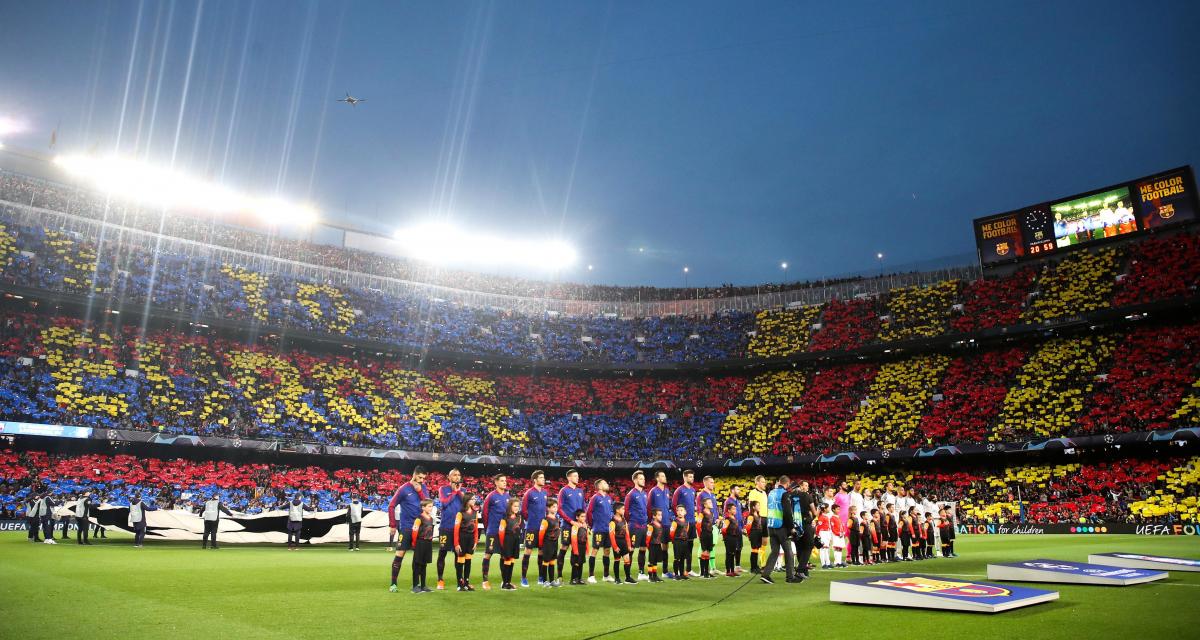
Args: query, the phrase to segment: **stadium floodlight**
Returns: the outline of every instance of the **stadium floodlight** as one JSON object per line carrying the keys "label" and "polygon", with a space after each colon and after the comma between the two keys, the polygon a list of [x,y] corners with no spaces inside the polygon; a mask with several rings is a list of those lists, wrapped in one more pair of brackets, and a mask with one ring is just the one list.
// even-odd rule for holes
{"label": "stadium floodlight", "polygon": [[428,222],[401,229],[396,232],[395,239],[403,253],[414,258],[438,264],[456,264],[469,263],[488,266],[509,265],[521,266],[550,271],[564,268],[573,264],[578,257],[575,248],[563,240],[551,238],[539,239],[512,238],[489,233],[472,232],[444,222]]}
{"label": "stadium floodlight", "polygon": [[0,136],[22,133],[28,129],[28,125],[23,121],[13,117],[4,115],[0,115]]}
{"label": "stadium floodlight", "polygon": [[217,214],[250,214],[268,225],[309,225],[317,220],[317,212],[311,206],[289,202],[277,197],[257,197],[241,193],[222,185],[190,177],[182,173],[130,159],[115,156],[63,155],[55,158],[54,162],[66,172],[92,184],[96,189],[114,196],[151,206],[184,211],[201,211]]}

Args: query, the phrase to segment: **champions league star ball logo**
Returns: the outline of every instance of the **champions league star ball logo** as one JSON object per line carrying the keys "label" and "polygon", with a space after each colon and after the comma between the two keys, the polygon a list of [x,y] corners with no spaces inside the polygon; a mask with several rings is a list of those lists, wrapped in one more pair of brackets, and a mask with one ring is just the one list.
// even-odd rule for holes
{"label": "champions league star ball logo", "polygon": [[998,242],[994,250],[998,256],[1003,256],[1007,255],[1010,249],[1008,242]]}
{"label": "champions league star ball logo", "polygon": [[965,582],[958,582],[943,580],[935,580],[917,576],[887,580],[874,581],[868,584],[902,589],[924,594],[941,595],[974,598],[980,598],[1003,597],[1011,594],[1010,590],[996,586]]}

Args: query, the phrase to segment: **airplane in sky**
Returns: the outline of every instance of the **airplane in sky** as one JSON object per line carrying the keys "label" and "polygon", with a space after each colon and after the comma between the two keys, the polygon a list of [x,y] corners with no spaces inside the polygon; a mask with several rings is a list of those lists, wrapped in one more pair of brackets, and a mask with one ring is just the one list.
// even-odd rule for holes
{"label": "airplane in sky", "polygon": [[366,102],[366,99],[357,98],[353,96],[347,91],[345,98],[337,99],[337,102],[340,102],[348,104],[354,108],[358,103]]}

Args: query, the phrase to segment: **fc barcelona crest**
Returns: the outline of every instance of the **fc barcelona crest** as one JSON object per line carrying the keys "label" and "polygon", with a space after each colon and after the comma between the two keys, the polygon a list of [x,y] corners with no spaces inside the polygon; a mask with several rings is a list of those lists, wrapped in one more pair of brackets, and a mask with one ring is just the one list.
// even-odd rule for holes
{"label": "fc barcelona crest", "polygon": [[1004,256],[1008,253],[1010,248],[1008,242],[1000,242],[996,244],[995,251],[998,256]]}

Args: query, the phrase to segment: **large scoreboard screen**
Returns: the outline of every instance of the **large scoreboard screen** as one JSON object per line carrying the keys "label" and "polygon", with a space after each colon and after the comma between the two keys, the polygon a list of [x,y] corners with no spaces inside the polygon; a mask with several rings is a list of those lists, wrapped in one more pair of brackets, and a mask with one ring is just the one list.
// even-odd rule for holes
{"label": "large scoreboard screen", "polygon": [[1183,167],[1126,183],[1035,205],[1014,211],[975,219],[974,226],[981,262],[984,266],[1046,255],[1072,246],[1197,219],[1197,197],[1195,180],[1190,167]]}

